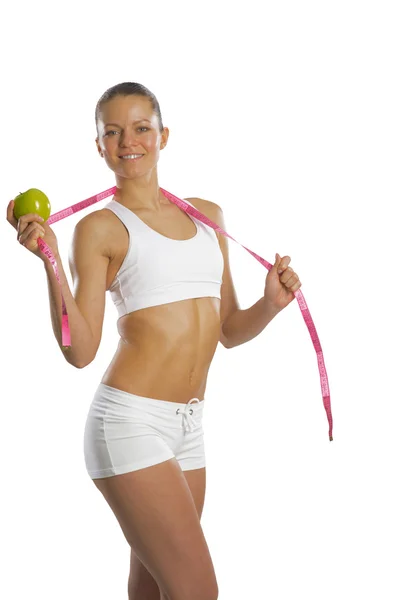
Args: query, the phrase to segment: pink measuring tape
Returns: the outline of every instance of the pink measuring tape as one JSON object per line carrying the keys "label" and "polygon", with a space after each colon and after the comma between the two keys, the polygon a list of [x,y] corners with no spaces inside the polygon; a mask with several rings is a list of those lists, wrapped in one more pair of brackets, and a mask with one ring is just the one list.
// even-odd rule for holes
{"label": "pink measuring tape", "polygon": [[[310,334],[317,356],[323,402],[324,407],[327,415],[329,426],[329,440],[333,441],[332,433],[333,425],[328,379],[322,349],[314,323],[304,297],[300,289],[294,293],[303,317]],[[111,195],[116,193],[117,187],[115,186],[111,188],[69,207],[50,216],[47,222],[50,225],[98,202]],[[197,219],[238,243],[238,242],[211,220],[193,207],[162,188],[160,188],[163,194],[180,208]],[[62,292],[62,345],[69,348],[71,344],[70,332],[66,307]],[[58,281],[61,287],[56,261],[52,251],[40,236],[37,241],[40,250],[49,258]],[[246,247],[240,244],[244,248],[266,268],[269,270],[273,267],[270,263]]]}

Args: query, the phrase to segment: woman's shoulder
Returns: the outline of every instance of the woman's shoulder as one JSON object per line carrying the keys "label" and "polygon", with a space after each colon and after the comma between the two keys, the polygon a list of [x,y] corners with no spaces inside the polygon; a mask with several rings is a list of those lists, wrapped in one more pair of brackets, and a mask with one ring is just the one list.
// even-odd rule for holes
{"label": "woman's shoulder", "polygon": [[86,215],[78,222],[76,226],[83,228],[89,233],[91,229],[95,229],[104,235],[115,223],[115,216],[113,219],[113,212],[105,208],[104,208],[93,211]]}
{"label": "woman's shoulder", "polygon": [[[217,203],[207,200],[199,198],[186,198],[189,202],[195,206],[195,208],[201,212],[207,217],[220,227],[225,230],[225,223],[223,213],[221,207]],[[226,242],[223,235],[216,231],[216,234],[220,244],[226,244]]]}
{"label": "woman's shoulder", "polygon": [[86,215],[76,223],[75,228],[75,236],[78,235],[82,238],[83,243],[88,243],[95,238],[98,242],[102,254],[110,257],[111,253],[111,243],[114,238],[115,240],[115,235],[118,230],[119,221],[115,217],[111,211],[103,208],[94,211]]}
{"label": "woman's shoulder", "polygon": [[207,213],[216,212],[221,209],[219,205],[214,202],[200,198],[196,197],[193,198],[189,197],[183,199],[188,201],[195,206],[198,210],[202,212],[211,218],[211,216]]}

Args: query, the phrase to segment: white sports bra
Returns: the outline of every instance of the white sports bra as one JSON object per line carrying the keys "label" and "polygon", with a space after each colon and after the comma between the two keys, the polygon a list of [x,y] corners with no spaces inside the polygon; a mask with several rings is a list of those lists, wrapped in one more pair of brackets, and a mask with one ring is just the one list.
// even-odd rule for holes
{"label": "white sports bra", "polygon": [[[128,250],[120,269],[114,279],[109,290],[120,317],[124,315],[143,308],[165,304],[191,298],[206,297],[214,297],[221,298],[221,288],[224,263],[216,232],[196,218],[190,216],[197,228],[197,235],[187,240],[176,240],[168,238],[149,227],[132,211],[113,199],[104,207],[114,212],[127,228],[129,235],[129,243]],[[189,205],[194,205],[185,200]]]}

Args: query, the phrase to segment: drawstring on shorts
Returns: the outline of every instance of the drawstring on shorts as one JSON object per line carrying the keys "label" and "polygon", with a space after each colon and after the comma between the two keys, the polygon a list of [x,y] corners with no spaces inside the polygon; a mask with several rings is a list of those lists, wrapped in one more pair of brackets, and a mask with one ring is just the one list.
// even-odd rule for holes
{"label": "drawstring on shorts", "polygon": [[[193,417],[193,409],[189,406],[194,402],[200,403],[200,400],[197,398],[193,398],[185,405],[184,412],[180,413],[180,408],[176,409],[176,414],[181,414],[183,418],[182,422],[183,426],[186,431],[192,432],[197,423]],[[186,423],[185,421],[186,418]]]}

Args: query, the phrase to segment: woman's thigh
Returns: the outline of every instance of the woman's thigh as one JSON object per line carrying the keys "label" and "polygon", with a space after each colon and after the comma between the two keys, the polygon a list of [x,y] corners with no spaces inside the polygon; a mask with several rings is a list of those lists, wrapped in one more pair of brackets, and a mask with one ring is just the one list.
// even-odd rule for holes
{"label": "woman's thigh", "polygon": [[183,472],[175,458],[153,466],[125,474],[94,480],[95,484],[102,493],[113,511],[131,548],[162,590],[176,600],[185,599],[189,597],[193,600],[207,598],[217,598],[218,592],[215,572],[209,550],[200,522],[198,508],[204,503],[205,483],[205,470],[199,469],[197,476],[192,472]]}
{"label": "woman's thigh", "polygon": [[[161,595],[161,591],[156,581],[138,557],[131,546],[130,569],[128,583],[129,599],[132,600],[144,598],[151,600],[160,600]],[[201,519],[205,499],[206,483],[206,468],[188,470],[183,472],[191,493],[195,505],[199,520]]]}

